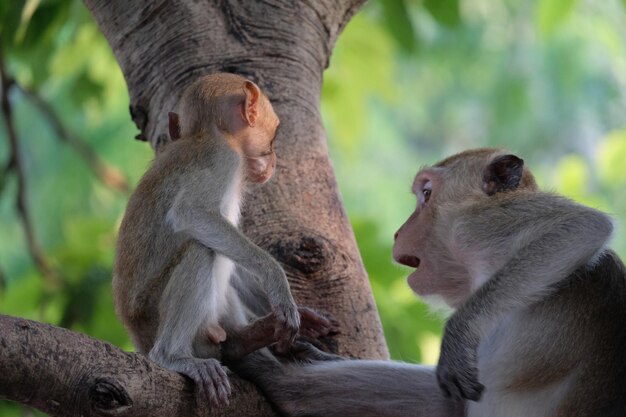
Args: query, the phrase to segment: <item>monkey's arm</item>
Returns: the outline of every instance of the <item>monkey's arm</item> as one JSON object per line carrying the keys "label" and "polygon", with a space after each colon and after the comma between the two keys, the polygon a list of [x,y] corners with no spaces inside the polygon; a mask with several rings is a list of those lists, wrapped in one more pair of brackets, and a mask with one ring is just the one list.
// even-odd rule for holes
{"label": "monkey's arm", "polygon": [[563,280],[581,266],[589,262],[604,247],[612,232],[613,226],[609,217],[598,211],[550,194],[537,193],[521,198],[503,199],[501,204],[488,207],[475,207],[465,223],[456,225],[456,246],[463,248],[475,258],[468,267],[475,279],[480,281],[480,274],[487,274],[486,280],[450,319],[446,325],[437,373],[438,380],[445,393],[473,400],[479,400],[483,386],[478,383],[476,364],[476,351],[482,337],[492,329],[502,315],[517,308],[524,307],[542,299],[553,291],[554,285]]}
{"label": "monkey's arm", "polygon": [[266,252],[252,242],[216,210],[207,210],[205,205],[197,203],[197,198],[186,195],[177,199],[168,214],[168,218],[175,233],[181,233],[209,248],[227,257],[256,276],[259,280],[268,297],[273,311],[276,316],[275,337],[280,340],[278,349],[284,351],[293,342],[300,325],[299,313],[294,301],[284,272],[278,263]]}

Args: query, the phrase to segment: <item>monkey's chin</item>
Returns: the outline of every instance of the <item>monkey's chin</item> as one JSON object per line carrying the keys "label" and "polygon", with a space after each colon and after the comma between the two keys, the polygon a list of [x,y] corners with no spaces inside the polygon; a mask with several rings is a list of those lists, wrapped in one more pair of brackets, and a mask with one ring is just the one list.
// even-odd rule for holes
{"label": "monkey's chin", "polygon": [[453,314],[455,309],[440,295],[428,295],[420,297],[428,306],[430,312],[444,319],[448,318],[452,314]]}
{"label": "monkey's chin", "polygon": [[418,296],[423,297],[431,296],[437,294],[434,282],[424,267],[419,267],[415,270],[407,277],[407,282],[409,286]]}
{"label": "monkey's chin", "polygon": [[428,295],[424,291],[421,274],[418,270],[414,270],[407,278],[407,282],[412,291],[416,293],[417,295],[421,296]]}
{"label": "monkey's chin", "polygon": [[249,181],[256,184],[264,184],[270,180],[272,176],[271,172],[270,174],[260,173],[262,174],[248,174],[247,179]]}
{"label": "monkey's chin", "polygon": [[420,267],[407,277],[407,282],[412,291],[416,294],[433,309],[440,312],[445,316],[450,312],[460,307],[464,300],[453,296],[456,294],[445,291],[445,287],[442,287],[440,282],[438,282],[428,268]]}

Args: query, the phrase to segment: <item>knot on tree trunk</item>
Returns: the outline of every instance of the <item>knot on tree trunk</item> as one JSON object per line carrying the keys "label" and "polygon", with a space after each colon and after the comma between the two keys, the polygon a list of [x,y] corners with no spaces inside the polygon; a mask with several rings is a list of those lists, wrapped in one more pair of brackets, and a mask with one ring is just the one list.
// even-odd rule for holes
{"label": "knot on tree trunk", "polygon": [[91,405],[94,410],[106,412],[109,411],[119,411],[128,407],[132,406],[133,401],[127,391],[118,380],[111,378],[96,378],[93,382],[88,391],[88,397]]}
{"label": "knot on tree trunk", "polygon": [[335,251],[332,248],[332,244],[324,238],[313,233],[292,237],[283,237],[269,246],[268,251],[280,262],[286,267],[295,270],[296,274],[309,275],[317,273],[332,265]]}
{"label": "knot on tree trunk", "polygon": [[135,136],[135,139],[142,141],[148,141],[147,137],[143,134],[148,124],[148,113],[144,107],[140,105],[136,104],[135,105],[131,104],[129,107],[131,118],[138,128],[142,133]]}

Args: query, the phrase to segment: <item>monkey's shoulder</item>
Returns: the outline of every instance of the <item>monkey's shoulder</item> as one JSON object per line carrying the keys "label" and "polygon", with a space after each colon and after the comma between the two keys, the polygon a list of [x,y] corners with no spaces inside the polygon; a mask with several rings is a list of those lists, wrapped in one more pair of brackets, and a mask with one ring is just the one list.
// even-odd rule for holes
{"label": "monkey's shoulder", "polygon": [[158,208],[164,204],[154,204],[155,201],[162,202],[170,201],[183,190],[188,190],[188,195],[195,195],[199,198],[205,198],[210,195],[223,193],[234,173],[240,167],[240,158],[229,146],[205,140],[192,139],[181,139],[171,144],[159,155],[155,159],[140,181],[129,203]]}
{"label": "monkey's shoulder", "polygon": [[[579,268],[555,287],[555,291],[546,299],[503,317],[494,331],[486,338],[479,351],[481,375],[486,375],[486,387],[505,392],[543,392],[554,405],[565,391],[549,393],[567,380],[568,395],[584,395],[590,399],[595,396],[618,398],[614,390],[624,390],[626,386],[626,362],[623,356],[623,348],[626,344],[626,332],[622,331],[626,319],[626,269],[623,263],[613,251],[605,250],[592,262]],[[597,382],[591,386],[585,383],[592,378]],[[502,364],[507,362],[510,366],[503,368]],[[514,358],[526,358],[522,362]]]}
{"label": "monkey's shoulder", "polygon": [[526,212],[548,212],[559,211],[573,207],[586,207],[564,196],[548,191],[538,191],[522,189],[498,193],[492,196],[481,196],[481,198],[470,199],[464,207],[475,212],[491,212],[514,211],[523,213]]}
{"label": "monkey's shoulder", "polygon": [[612,223],[609,216],[593,208],[583,205],[563,196],[549,192],[521,190],[512,192],[504,192],[491,197],[484,196],[470,199],[459,204],[449,204],[439,212],[442,223],[448,224],[450,229],[458,228],[470,234],[474,231],[491,231],[495,233],[500,231],[508,234],[531,227],[546,230],[557,223],[561,224],[570,223],[574,225],[579,222],[594,221],[598,222],[597,228],[607,227],[606,223]]}
{"label": "monkey's shoulder", "polygon": [[[564,365],[568,363],[573,364],[589,360],[589,355],[598,355],[599,342],[606,355],[617,354],[626,343],[626,332],[621,331],[626,318],[626,268],[616,253],[611,250],[604,250],[595,258],[578,268],[566,278],[553,286],[551,294],[541,301],[530,305],[507,318],[503,318],[504,326],[510,329],[513,323],[518,323],[520,332],[524,329],[525,338],[518,348],[530,354],[536,346],[535,359],[557,360]],[[545,340],[548,334],[554,351],[546,347]],[[560,346],[570,346],[565,357]],[[512,338],[516,344],[520,342],[519,338]]]}
{"label": "monkey's shoulder", "polygon": [[223,140],[219,139],[201,138],[193,137],[180,139],[169,146],[164,150],[162,154],[157,155],[152,167],[158,167],[168,172],[173,171],[185,171],[205,168],[208,166],[215,168],[220,167],[226,167],[237,165],[240,159],[239,155]]}
{"label": "monkey's shoulder", "polygon": [[157,156],[142,178],[129,200],[119,232],[116,263],[126,270],[139,268],[145,259],[168,259],[178,243],[172,238],[171,219],[170,214],[177,201],[185,207],[203,210],[210,208],[218,209],[220,200],[228,188],[228,180],[230,172],[217,162],[221,156],[227,162],[236,161],[237,156],[223,148],[193,140],[183,144],[187,139],[181,139],[169,145],[162,153]]}
{"label": "monkey's shoulder", "polygon": [[[571,300],[573,308],[575,304],[586,305],[592,305],[601,304],[605,306],[613,305],[619,310],[626,321],[626,268],[623,262],[613,250],[605,249],[589,262],[577,269],[566,279],[555,285],[556,291],[555,296]],[[594,302],[596,298],[603,299],[602,303]]]}

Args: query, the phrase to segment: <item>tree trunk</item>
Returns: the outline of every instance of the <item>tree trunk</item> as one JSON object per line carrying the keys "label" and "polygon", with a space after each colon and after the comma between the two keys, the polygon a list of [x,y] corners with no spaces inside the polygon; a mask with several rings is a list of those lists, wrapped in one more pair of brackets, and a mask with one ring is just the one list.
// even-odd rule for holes
{"label": "tree trunk", "polygon": [[169,1],[85,0],[88,6],[113,49],[128,84],[133,119],[141,131],[141,136],[156,147],[167,140],[167,112],[172,110],[185,86],[201,75],[220,71],[235,72],[253,79],[267,92],[282,123],[277,143],[278,162],[275,176],[269,184],[254,190],[245,203],[243,223],[245,233],[279,260],[286,270],[295,297],[299,304],[327,311],[342,324],[341,333],[336,339],[339,352],[361,358],[387,358],[388,354],[368,280],[358,252],[353,234],[341,201],[328,155],[319,107],[323,72],[338,34],[364,0],[273,0]]}
{"label": "tree trunk", "polygon": [[[278,259],[286,270],[297,303],[330,313],[341,325],[341,333],[333,339],[339,353],[358,358],[387,358],[388,354],[368,280],[342,203],[329,159],[319,106],[323,73],[338,35],[364,0],[247,0],[171,1],[84,0],[110,44],[126,78],[129,91],[131,116],[141,132],[139,139],[148,140],[155,149],[167,140],[167,112],[173,108],[185,86],[201,75],[221,71],[239,73],[257,82],[270,98],[281,121],[277,144],[278,162],[275,176],[270,183],[253,191],[245,203],[242,228],[248,236]],[[251,385],[233,377],[235,392],[228,409],[213,409],[206,404],[196,404],[190,387],[181,376],[164,370],[137,354],[125,353],[110,345],[73,332],[24,320],[0,316],[0,397],[29,404],[55,416],[215,416],[219,415],[260,416],[273,415],[267,404]]]}

